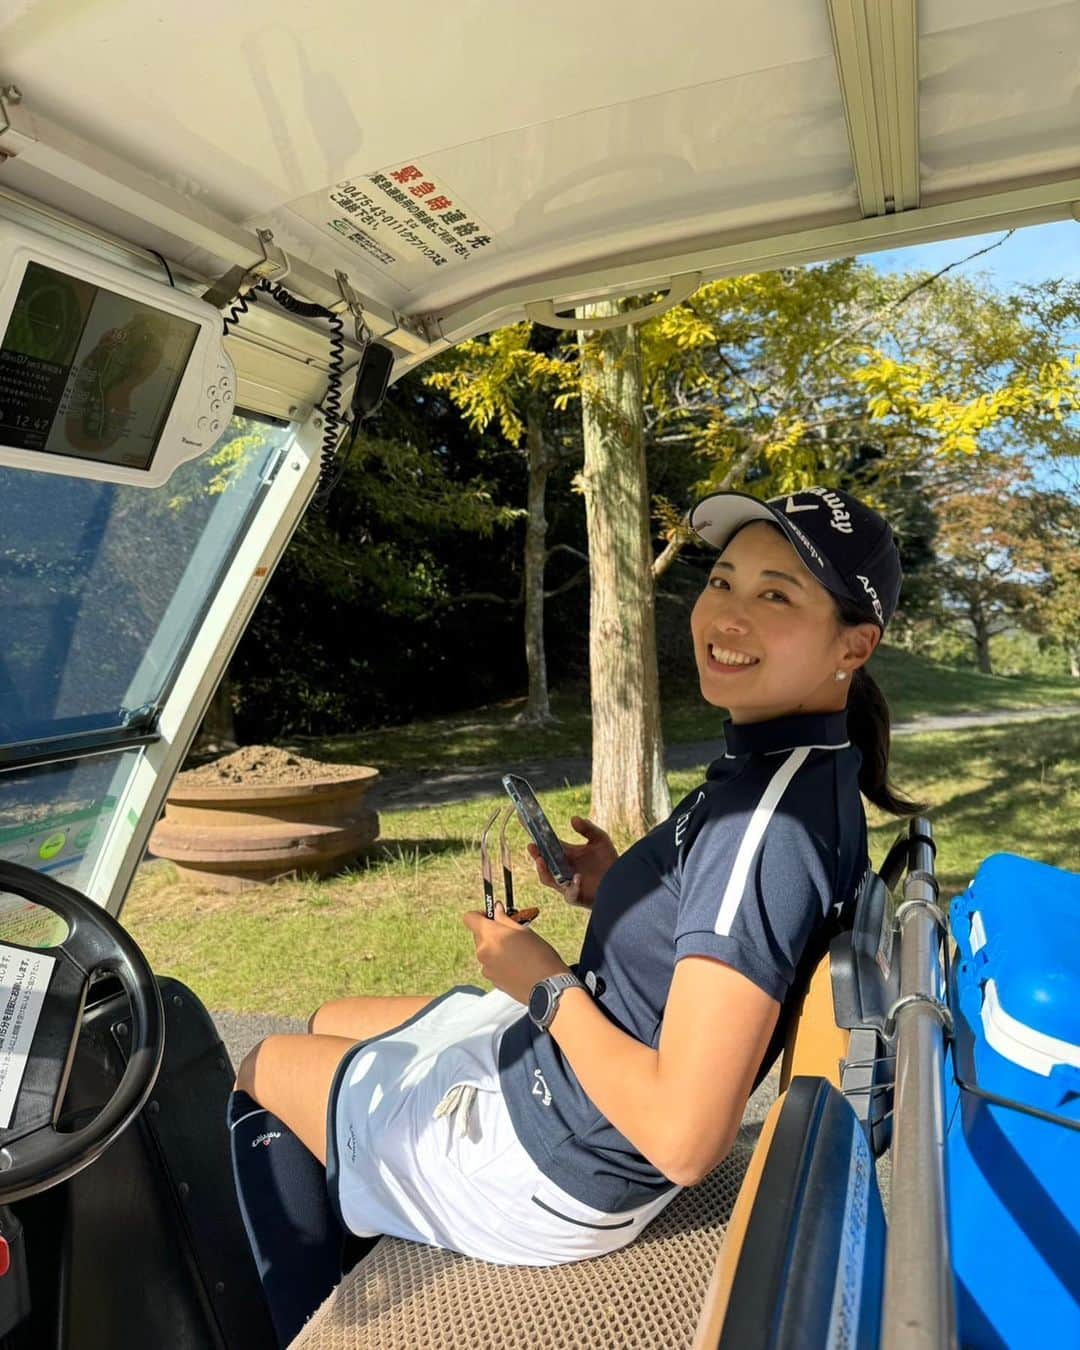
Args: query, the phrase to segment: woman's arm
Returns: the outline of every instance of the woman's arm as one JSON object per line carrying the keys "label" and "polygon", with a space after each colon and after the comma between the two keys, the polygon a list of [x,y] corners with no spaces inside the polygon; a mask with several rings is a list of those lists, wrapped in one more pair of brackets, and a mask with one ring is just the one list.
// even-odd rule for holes
{"label": "woman's arm", "polygon": [[[657,1051],[614,1026],[582,988],[564,991],[550,1030],[591,1101],[663,1174],[679,1185],[695,1184],[728,1153],[738,1129],[747,1098],[776,1023],[780,1005],[744,975],[717,959],[694,955],[676,962]],[[569,969],[556,951],[538,935],[518,926],[497,903],[494,922],[476,911],[462,916],[476,943],[476,954],[486,978],[524,1005],[536,981]]]}
{"label": "woman's arm", "polygon": [[725,1157],[734,1142],[751,1088],[777,1021],[780,1005],[739,972],[713,958],[692,956],[676,963],[657,1051],[639,1042],[609,1021],[584,990],[573,988],[563,994],[550,1030],[592,1102],[667,1178],[679,1185],[697,1184]]}

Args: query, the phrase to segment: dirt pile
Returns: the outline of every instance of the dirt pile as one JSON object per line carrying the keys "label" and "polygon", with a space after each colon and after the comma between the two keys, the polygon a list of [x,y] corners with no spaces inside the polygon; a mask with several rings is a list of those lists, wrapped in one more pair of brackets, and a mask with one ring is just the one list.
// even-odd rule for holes
{"label": "dirt pile", "polygon": [[180,774],[176,781],[178,786],[276,785],[290,783],[300,784],[355,777],[363,766],[321,762],[306,757],[294,751],[268,745],[254,745],[243,747],[217,760]]}

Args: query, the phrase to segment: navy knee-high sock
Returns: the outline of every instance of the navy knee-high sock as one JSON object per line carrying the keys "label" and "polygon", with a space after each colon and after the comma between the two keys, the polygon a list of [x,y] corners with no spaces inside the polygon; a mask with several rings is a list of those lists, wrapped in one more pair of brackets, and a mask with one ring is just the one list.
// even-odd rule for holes
{"label": "navy knee-high sock", "polygon": [[345,1232],[331,1209],[324,1167],[285,1124],[241,1090],[230,1097],[228,1113],[233,1169],[240,1209],[280,1346],[287,1346],[341,1278]]}

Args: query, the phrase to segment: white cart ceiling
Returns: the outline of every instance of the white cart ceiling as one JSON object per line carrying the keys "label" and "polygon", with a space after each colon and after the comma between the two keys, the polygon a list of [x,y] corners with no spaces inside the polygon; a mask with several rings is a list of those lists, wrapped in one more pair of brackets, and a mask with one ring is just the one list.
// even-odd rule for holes
{"label": "white cart ceiling", "polygon": [[526,302],[648,289],[680,274],[720,275],[1068,216],[1080,194],[1080,5],[1023,0],[810,0],[582,0],[365,3],[361,0],[264,0],[246,5],[211,0],[9,0],[0,9],[0,85],[17,85],[0,184],[147,246],[208,279],[262,255],[253,231],[268,227],[293,264],[291,287],[328,303],[336,298],[334,271],[344,271],[407,368],[447,343],[519,317]]}

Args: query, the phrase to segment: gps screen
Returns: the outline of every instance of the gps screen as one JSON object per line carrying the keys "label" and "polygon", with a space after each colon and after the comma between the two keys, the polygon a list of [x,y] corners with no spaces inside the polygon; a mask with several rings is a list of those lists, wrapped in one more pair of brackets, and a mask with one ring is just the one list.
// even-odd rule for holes
{"label": "gps screen", "polygon": [[0,348],[0,439],[9,447],[102,462],[137,469],[148,469],[199,332],[200,325],[35,262],[28,262]]}

